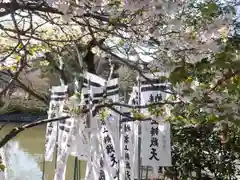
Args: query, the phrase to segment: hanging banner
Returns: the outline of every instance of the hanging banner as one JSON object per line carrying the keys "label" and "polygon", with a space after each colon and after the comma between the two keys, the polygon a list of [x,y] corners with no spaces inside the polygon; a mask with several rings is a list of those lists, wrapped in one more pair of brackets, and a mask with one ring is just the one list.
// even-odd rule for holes
{"label": "hanging banner", "polygon": [[[91,160],[88,161],[87,169],[88,175],[95,174],[94,179],[98,178],[102,178],[114,179],[118,178],[118,169],[119,169],[118,165],[119,161],[118,157],[119,153],[119,115],[117,115],[111,111],[107,118],[103,119],[99,125],[100,118],[97,113],[99,109],[95,109],[95,105],[103,103],[119,102],[119,88],[118,79],[114,79],[107,82],[104,82],[104,86],[100,87],[91,87],[90,85],[90,90],[88,94],[84,94],[84,100],[86,104],[90,104],[89,100],[92,100],[93,112],[92,110],[93,115],[90,120],[90,124],[91,134],[96,133],[97,138],[102,150],[102,153],[96,155],[100,151],[96,152],[96,147],[91,153]],[[86,175],[86,179],[91,177],[87,176]],[[96,175],[95,172],[99,172]],[[91,137],[91,142],[93,139]],[[115,147],[118,146],[118,148]]]}
{"label": "hanging banner", "polygon": [[[105,119],[107,129],[111,135],[113,139],[114,146],[116,147],[116,152],[119,158],[120,154],[120,141],[119,143],[120,137],[120,115],[111,110],[110,109],[109,117]],[[107,101],[110,103],[118,102],[120,101],[119,94],[120,89],[119,84],[119,80],[120,79],[117,78],[107,81],[106,86],[106,91],[104,92],[106,95]],[[120,107],[118,106],[114,106],[115,109],[119,111],[120,111]]]}
{"label": "hanging banner", "polygon": [[[6,152],[4,152],[8,149],[6,148],[8,145],[7,143],[5,146],[0,149],[0,179],[2,180],[6,180],[7,176],[7,171],[6,164],[7,166],[6,157]],[[10,150],[9,148],[8,151]]]}
{"label": "hanging banner", "polygon": [[[121,151],[121,158],[122,156],[120,163],[121,163],[120,176],[120,180],[130,180],[134,179],[134,173],[133,169],[134,163],[134,147],[135,143],[134,138],[134,123],[132,122],[127,122],[125,121],[130,121],[132,120],[126,117],[123,117],[122,120],[123,121],[121,124],[121,137],[120,141]],[[124,108],[122,112],[125,115],[130,117],[131,115],[131,109],[129,108]]]}
{"label": "hanging banner", "polygon": [[[87,79],[88,77],[89,79],[85,82],[85,88],[83,88],[84,100],[85,104],[88,105],[91,110],[89,113],[89,125],[87,129],[86,127],[84,132],[90,133],[90,151],[88,155],[88,160],[86,170],[85,180],[93,179],[94,180],[98,180],[102,179],[111,180],[109,173],[110,171],[106,162],[105,154],[103,149],[102,142],[102,137],[100,132],[98,131],[102,128],[99,125],[99,117],[97,114],[98,110],[94,108],[96,104],[100,104],[104,97],[104,88],[108,89],[108,85],[105,80],[103,82],[101,79],[97,80],[97,77],[92,75],[88,73]],[[98,82],[94,82],[96,79],[97,81]],[[86,83],[87,81],[89,84]],[[117,94],[118,96],[118,91]],[[110,94],[113,95],[115,94]]]}
{"label": "hanging banner", "polygon": [[105,158],[106,164],[108,171],[109,169],[109,174],[111,178],[112,179],[116,179],[118,178],[119,168],[119,154],[117,154],[116,148],[113,137],[109,130],[108,129],[106,123],[106,121],[112,120],[110,119],[114,117],[110,115],[105,119],[101,120],[100,124],[101,124],[100,132],[100,136],[102,147],[103,145],[103,150]]}
{"label": "hanging banner", "polygon": [[[57,150],[58,156],[57,154],[58,160],[59,161],[64,161],[65,157],[68,155],[69,147],[71,146],[72,140],[72,133],[73,129],[75,126],[75,119],[73,118],[69,118],[64,120],[59,121],[58,128],[58,137]],[[67,116],[67,114],[62,114],[62,116]]]}
{"label": "hanging banner", "polygon": [[91,133],[90,142],[91,147],[90,150],[89,155],[90,159],[88,160],[86,168],[86,172],[84,180],[90,180],[88,179],[95,180],[111,180],[108,173],[109,171],[107,170],[103,151],[100,141],[99,137],[99,132],[95,131]]}
{"label": "hanging banner", "polygon": [[90,81],[90,86],[95,87],[103,87],[105,84],[106,80],[94,74],[87,72],[86,71],[83,75],[83,80],[84,78],[83,83],[84,87],[86,87],[87,88],[89,84],[88,84]]}
{"label": "hanging banner", "polygon": [[[71,155],[76,157],[80,160],[87,161],[88,159],[89,151],[90,147],[89,134],[89,130],[92,129],[97,128],[95,121],[93,121],[93,119],[88,116],[79,116],[81,117],[76,117],[74,118],[78,118],[75,125],[74,130],[73,140],[71,148]],[[104,85],[105,81],[104,79],[93,74],[86,72],[83,76],[83,86],[82,90],[83,98],[83,104],[87,107],[89,107],[89,101],[90,97],[88,96],[91,94],[96,94],[98,89],[103,85]],[[91,110],[91,115],[94,109],[93,103],[92,101]],[[91,128],[87,126],[91,124]],[[88,85],[89,82],[89,87]]]}
{"label": "hanging banner", "polygon": [[[73,139],[73,132],[76,122],[74,118],[69,118],[61,121],[59,121],[58,128],[58,133],[57,152],[57,163],[56,170],[54,178],[54,180],[65,180],[65,175],[67,160],[70,153],[72,143]],[[64,114],[63,112],[62,116],[66,116],[68,114]]]}
{"label": "hanging banner", "polygon": [[[119,164],[120,150],[119,133],[120,129],[119,125],[120,115],[112,111],[108,111],[110,112],[107,118],[101,120],[100,133],[101,138],[102,142],[103,150],[106,162],[107,167],[109,170],[109,174],[112,180],[113,179],[117,179],[119,174]],[[106,82],[105,92],[103,92],[109,103],[119,102],[119,85],[118,78]],[[118,110],[121,108],[117,107],[113,107]]]}
{"label": "hanging banner", "polygon": [[[122,111],[121,124],[121,129],[120,148],[121,152],[120,169],[120,180],[131,180],[137,178],[137,167],[136,163],[138,162],[138,126],[139,124],[135,122],[130,118],[127,117],[132,117],[132,110],[131,108],[123,107],[121,113]],[[138,91],[137,87],[134,86],[129,100],[129,105],[137,105],[138,103]]]}
{"label": "hanging banner", "polygon": [[[153,166],[154,174],[157,175],[158,168],[161,167],[171,166],[171,152],[170,129],[170,124],[162,121],[163,117],[155,117],[149,113],[147,108],[145,109],[141,109],[142,113],[149,117],[149,116],[154,119],[150,121],[146,121],[142,122],[141,144],[142,160],[142,166]],[[166,82],[165,84],[161,83],[157,83],[159,78],[150,77],[154,80],[152,80],[153,85],[149,83],[151,82],[142,80],[141,83],[141,105],[145,105],[151,103],[155,103],[160,102],[166,99],[168,93],[162,92],[167,89]],[[163,109],[164,113],[167,111]],[[150,75],[145,75],[148,76]]]}
{"label": "hanging banner", "polygon": [[[119,102],[119,88],[118,79],[116,78],[105,83],[105,87],[91,87],[93,106],[92,104],[92,109],[93,117],[95,116],[98,111],[99,110],[95,110],[95,105],[98,104],[104,103]],[[111,110],[111,115],[115,118],[111,118],[111,121],[108,121],[106,125],[109,126],[108,128],[111,133],[113,134],[114,142],[115,140],[119,141],[119,119],[120,115],[112,111]],[[92,118],[91,120],[90,118],[91,129],[97,129],[98,127],[96,119]],[[86,92],[87,92],[86,88],[84,88],[84,99],[85,104],[88,104],[89,102],[89,93],[85,93]],[[119,110],[119,106],[116,106],[115,109]],[[116,144],[118,147],[117,149],[119,149],[119,144],[120,143],[116,143]]]}
{"label": "hanging banner", "polygon": [[[139,148],[139,143],[138,141],[139,137],[139,133],[138,131],[140,123],[139,121],[134,121],[132,127],[133,125],[133,130],[134,144],[132,156],[133,156],[132,161],[132,173],[135,180],[138,176],[138,166],[136,162],[140,162],[138,154]],[[129,104],[132,105],[139,105],[139,97],[140,93],[139,92],[139,88],[136,86],[134,86],[132,92],[131,96],[129,100]]]}
{"label": "hanging banner", "polygon": [[[67,86],[53,86],[51,92],[51,98],[49,107],[48,116],[49,119],[57,117],[60,117],[60,115],[63,110],[63,105],[67,95]],[[52,161],[54,149],[56,141],[57,131],[57,122],[51,122],[47,124],[46,130],[46,134],[45,153],[45,160],[48,161]]]}
{"label": "hanging banner", "polygon": [[70,151],[72,156],[78,157],[79,160],[86,161],[88,160],[89,151],[90,147],[90,141],[88,136],[88,132],[85,131],[86,127],[87,129],[86,115],[78,117],[74,117],[78,120],[76,120],[76,124],[74,127],[73,133],[72,136],[72,142],[71,149]]}
{"label": "hanging banner", "polygon": [[[102,142],[104,140],[102,135],[100,131],[93,131],[91,134],[91,149],[90,147],[91,153],[90,151],[91,162],[90,160],[88,161],[86,175],[85,180],[91,179],[96,180],[112,180],[111,168],[107,162],[107,160],[104,151],[104,146]],[[100,130],[102,127],[102,125],[101,120],[100,120],[98,115],[95,117],[97,121],[98,119],[98,123]]]}

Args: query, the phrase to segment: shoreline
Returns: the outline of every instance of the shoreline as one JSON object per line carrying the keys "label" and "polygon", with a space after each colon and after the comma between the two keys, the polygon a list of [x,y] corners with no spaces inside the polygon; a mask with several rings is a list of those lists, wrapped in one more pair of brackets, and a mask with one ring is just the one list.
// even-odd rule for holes
{"label": "shoreline", "polygon": [[36,120],[45,119],[47,118],[47,112],[35,113],[37,112],[33,113],[35,112],[32,113],[28,112],[11,112],[13,113],[1,114],[0,115],[0,123],[28,123],[36,121]]}

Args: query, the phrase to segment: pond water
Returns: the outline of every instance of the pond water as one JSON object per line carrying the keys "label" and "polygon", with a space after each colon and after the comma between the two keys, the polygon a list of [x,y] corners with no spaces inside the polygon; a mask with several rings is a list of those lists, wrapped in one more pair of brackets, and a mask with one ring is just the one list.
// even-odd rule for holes
{"label": "pond water", "polygon": [[[45,130],[46,126],[44,125],[25,130],[16,137],[12,139],[11,144],[12,147],[9,162],[11,167],[11,171],[8,180],[42,180],[43,164],[43,157],[45,138]],[[52,162],[45,162],[45,180],[53,180],[54,174],[55,158]],[[73,180],[74,168],[74,157],[69,157],[67,167],[66,180]],[[21,124],[9,124],[3,128],[0,132],[0,137],[2,137],[15,127]],[[80,166],[81,171],[80,172],[83,178],[85,171],[85,167],[84,163],[81,163]]]}

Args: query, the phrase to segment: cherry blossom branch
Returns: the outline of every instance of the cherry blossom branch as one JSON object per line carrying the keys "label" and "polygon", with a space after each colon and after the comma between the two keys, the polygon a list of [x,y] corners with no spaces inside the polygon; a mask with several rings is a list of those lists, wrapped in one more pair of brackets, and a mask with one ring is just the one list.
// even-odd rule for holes
{"label": "cherry blossom branch", "polygon": [[[25,130],[30,128],[44,124],[46,124],[50,122],[54,122],[64,120],[68,118],[70,118],[70,116],[61,116],[63,117],[58,117],[49,119],[45,119],[36,121],[29,123],[26,124],[22,126],[16,127],[13,129],[1,139],[0,144],[0,148],[4,146],[8,141],[15,137],[20,133]],[[168,104],[173,105],[178,103],[180,102],[167,102],[167,101],[165,102],[153,103],[145,105],[139,106],[130,105],[122,103],[112,103],[106,104],[108,103],[97,105],[95,107],[96,109],[100,109],[106,107],[123,116],[128,118],[132,121],[137,120],[143,121],[152,119],[150,118],[145,118],[139,119],[132,117],[124,115],[124,114],[115,108],[113,107],[116,106],[121,106],[131,108],[145,108],[153,106],[163,105]],[[84,109],[81,113],[85,114],[85,113],[89,112],[89,109]]]}
{"label": "cherry blossom branch", "polygon": [[162,101],[164,102],[159,102],[151,103],[144,105],[133,105],[121,103],[115,102],[107,104],[108,103],[100,105],[98,106],[111,107],[118,106],[130,108],[135,109],[141,109],[155,106],[170,105],[174,105],[183,103],[181,102],[176,102],[166,101]]}
{"label": "cherry blossom branch", "polygon": [[[19,78],[17,78],[13,79],[17,82],[18,87],[22,89],[28,93],[33,96],[47,105],[49,104],[49,100],[47,96],[41,95],[36,92],[25,85]],[[1,73],[11,77],[14,78],[14,74],[12,72],[8,71],[8,73],[4,72],[1,72]]]}
{"label": "cherry blossom branch", "polygon": [[209,94],[216,90],[218,86],[219,87],[220,86],[225,82],[233,77],[237,75],[240,75],[240,70],[236,70],[235,72],[230,71],[224,74],[223,76],[224,77],[217,81],[217,82],[210,90],[208,94]]}
{"label": "cherry blossom branch", "polygon": [[14,73],[14,74],[10,80],[9,81],[7,85],[0,93],[0,97],[5,94],[8,90],[14,83],[14,82],[18,77],[23,69],[24,69],[25,65],[22,65],[16,73]]}
{"label": "cherry blossom branch", "polygon": [[0,144],[0,148],[1,148],[10,140],[15,137],[20,133],[25,130],[39,125],[45,124],[51,122],[59,121],[69,118],[69,116],[64,116],[55,118],[49,119],[47,119],[41,120],[26,124],[22,126],[16,127],[13,129],[6,135],[1,139]]}

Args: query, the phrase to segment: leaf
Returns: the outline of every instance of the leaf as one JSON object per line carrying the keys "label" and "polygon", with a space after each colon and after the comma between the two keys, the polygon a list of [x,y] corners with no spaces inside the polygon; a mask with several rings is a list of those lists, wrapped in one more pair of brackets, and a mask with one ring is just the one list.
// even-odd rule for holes
{"label": "leaf", "polygon": [[192,31],[190,34],[190,38],[193,40],[196,40],[197,32],[196,31]]}
{"label": "leaf", "polygon": [[10,69],[13,71],[16,71],[17,70],[17,66],[16,65],[12,65]]}
{"label": "leaf", "polygon": [[21,58],[21,57],[22,56],[18,55],[14,58],[16,58],[18,64],[20,62]]}
{"label": "leaf", "polygon": [[5,169],[5,166],[2,164],[0,164],[0,169],[3,173]]}
{"label": "leaf", "polygon": [[109,113],[106,109],[102,109],[100,112],[100,120],[102,120],[102,121],[106,119],[109,114]]}
{"label": "leaf", "polygon": [[23,44],[21,43],[19,43],[18,47],[20,50],[23,46]]}
{"label": "leaf", "polygon": [[188,78],[188,73],[185,67],[181,66],[183,67],[178,67],[173,70],[175,71],[172,71],[169,77],[170,81],[174,84],[181,82]]}
{"label": "leaf", "polygon": [[217,4],[215,2],[212,2],[205,4],[201,9],[202,16],[208,20],[210,20],[216,15],[218,8]]}
{"label": "leaf", "polygon": [[137,111],[136,110],[132,110],[132,114],[134,119],[139,120],[144,119],[145,118],[144,114]]}

